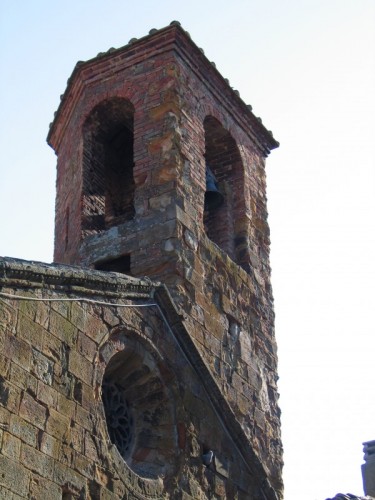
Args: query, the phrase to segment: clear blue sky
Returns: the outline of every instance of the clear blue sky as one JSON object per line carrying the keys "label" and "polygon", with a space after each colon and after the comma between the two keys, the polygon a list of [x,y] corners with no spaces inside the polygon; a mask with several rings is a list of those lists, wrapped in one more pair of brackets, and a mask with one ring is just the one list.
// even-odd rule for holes
{"label": "clear blue sky", "polygon": [[280,149],[272,152],[267,168],[277,340],[279,345],[281,406],[285,455],[285,500],[320,500],[339,492],[362,493],[360,466],[362,462],[362,441],[375,439],[374,287],[375,277],[375,2],[371,0],[206,0],[183,2],[139,0],[135,2],[110,0],[41,1],[0,0],[0,207],[1,211],[0,254],[34,260],[52,261],[56,157],[45,141],[48,128],[76,61],[88,59],[109,48],[125,45],[131,38],[145,36],[151,28],[160,28],[177,19],[236,89],[281,143]]}

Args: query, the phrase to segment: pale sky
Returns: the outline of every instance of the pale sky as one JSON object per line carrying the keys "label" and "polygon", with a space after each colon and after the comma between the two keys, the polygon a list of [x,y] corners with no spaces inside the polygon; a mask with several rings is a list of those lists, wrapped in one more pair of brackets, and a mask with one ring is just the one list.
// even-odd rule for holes
{"label": "pale sky", "polygon": [[362,441],[375,439],[375,329],[374,325],[375,239],[375,0],[191,0],[187,2],[139,0],[135,1],[99,0],[0,0],[0,211],[1,215],[0,255],[52,262],[56,157],[45,141],[48,128],[76,61],[89,59],[110,48],[123,46],[132,38],[145,36],[151,28],[162,28],[176,18],[242,97],[281,143],[280,148],[272,152],[267,163],[269,215],[279,363],[284,459],[285,500],[323,500],[340,492],[363,493],[360,466],[362,462]]}

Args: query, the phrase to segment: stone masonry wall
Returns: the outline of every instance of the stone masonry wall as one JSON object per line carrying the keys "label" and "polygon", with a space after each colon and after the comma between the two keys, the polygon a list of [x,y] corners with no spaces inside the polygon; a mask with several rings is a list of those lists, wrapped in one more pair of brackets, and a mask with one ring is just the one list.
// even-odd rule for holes
{"label": "stone masonry wall", "polygon": [[[110,96],[129,100],[135,108],[134,123],[134,179],[136,192],[134,204],[137,215],[145,218],[144,222],[153,225],[150,209],[159,204],[159,197],[169,193],[172,197],[176,172],[174,168],[173,158],[169,158],[169,168],[160,162],[161,153],[171,148],[174,134],[173,124],[163,123],[162,130],[154,125],[164,117],[163,103],[170,103],[170,96],[174,95],[176,83],[172,62],[174,58],[170,50],[158,55],[157,59],[145,59],[145,52],[151,55],[155,52],[154,45],[149,43],[147,47],[136,48],[126,57],[120,55],[95,67],[95,74],[90,67],[82,70],[82,77],[85,81],[85,92],[81,96],[82,86],[75,81],[71,92],[80,97],[74,112],[69,118],[69,124],[58,147],[56,215],[55,236],[56,240],[54,261],[62,263],[76,263],[80,261],[79,250],[82,237],[82,201],[83,155],[84,150],[83,137],[76,132],[83,130],[84,124],[92,111]],[[110,74],[109,78],[98,79],[97,71]],[[69,224],[66,223],[68,206],[69,208]],[[122,69],[120,75],[116,66]]]}
{"label": "stone masonry wall", "polygon": [[[281,491],[281,459],[282,453],[277,386],[277,359],[274,329],[273,297],[270,279],[269,250],[269,230],[267,222],[265,164],[264,153],[239,124],[238,116],[228,113],[225,100],[218,101],[215,95],[207,90],[207,82],[195,75],[185,61],[180,61],[181,107],[184,111],[177,121],[181,132],[181,159],[184,165],[183,175],[177,181],[182,192],[183,214],[179,219],[178,229],[181,246],[177,274],[184,279],[179,288],[178,300],[186,312],[186,321],[204,356],[236,413],[257,453],[270,472],[271,482]],[[234,183],[233,199],[245,199],[241,218],[236,218],[233,223],[236,242],[245,253],[241,263],[242,269],[206,236],[202,222],[204,206],[202,199],[204,194],[195,179],[200,168],[200,179],[204,174],[204,131],[202,125],[206,116],[214,116],[231,134],[239,148],[244,172],[243,182]]]}
{"label": "stone masonry wall", "polygon": [[[219,388],[208,389],[208,376],[201,380],[196,369],[199,364],[196,351],[181,347],[180,339],[188,335],[179,324],[179,333],[170,325],[179,323],[172,303],[160,288],[162,310],[152,297],[157,290],[151,284],[107,273],[9,260],[1,261],[0,294],[0,498],[59,499],[158,499],[162,498],[185,499],[277,499],[259,462],[244,448],[240,430],[234,431],[225,403],[215,405],[212,398]],[[132,454],[124,460],[110,440],[102,400],[102,379],[119,356],[123,356],[126,373],[116,372],[116,380],[124,384],[126,396],[134,418]],[[211,451],[215,454],[212,462],[205,464],[203,456]],[[153,305],[137,307],[140,303]]]}
{"label": "stone masonry wall", "polygon": [[[129,274],[157,279],[168,285],[175,301],[184,313],[184,324],[253,449],[265,469],[273,487],[282,495],[282,450],[280,436],[280,415],[277,403],[277,364],[272,291],[270,281],[269,250],[269,230],[267,222],[265,157],[277,143],[224,80],[214,67],[178,26],[172,26],[123,48],[77,66],[48,138],[58,154],[55,260],[62,262],[81,264],[94,267],[125,255],[130,256]],[[128,99],[134,107],[134,147],[135,219],[83,239],[81,223],[83,138],[78,133],[95,107],[110,97]],[[215,244],[206,234],[204,222],[205,170],[208,123],[218,123],[236,152],[234,163],[229,150],[222,163],[230,196],[237,205],[236,210],[228,211],[228,242]],[[68,246],[64,234],[67,206],[69,210]]]}

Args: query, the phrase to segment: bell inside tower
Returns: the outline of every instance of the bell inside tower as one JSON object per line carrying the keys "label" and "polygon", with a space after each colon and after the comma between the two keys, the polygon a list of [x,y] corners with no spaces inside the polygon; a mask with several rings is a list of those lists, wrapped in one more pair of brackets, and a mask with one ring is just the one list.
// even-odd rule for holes
{"label": "bell inside tower", "polygon": [[206,166],[206,181],[205,204],[205,210],[213,210],[218,207],[224,202],[224,198],[217,186],[217,181],[211,169],[207,163]]}
{"label": "bell inside tower", "polygon": [[212,116],[207,116],[204,121],[205,139],[206,183],[204,214],[204,224],[206,235],[235,261],[237,261],[235,249],[236,221],[240,219],[240,215],[245,209],[243,192],[239,189],[243,184],[243,167],[239,151],[236,143],[229,131],[225,129],[219,121]]}
{"label": "bell inside tower", "polygon": [[[104,393],[101,421],[84,436],[91,441],[91,432],[105,432],[97,436],[106,447],[90,460],[96,470],[102,470],[117,481],[108,483],[109,495],[175,499],[189,477],[188,492],[202,498],[218,492],[224,498],[260,498],[276,500],[276,491],[282,490],[281,477],[282,453],[276,390],[277,368],[269,261],[269,230],[267,220],[265,158],[278,143],[178,24],[173,24],[76,66],[50,130],[49,141],[58,155],[55,245],[55,262],[82,267],[62,273],[59,266],[47,283],[67,284],[68,297],[83,293],[106,303],[83,308],[85,324],[75,310],[61,306],[61,314],[80,332],[68,367],[75,382],[78,363],[85,375],[71,393],[90,411],[97,412],[97,394]],[[88,481],[89,493],[107,496],[107,487]],[[61,323],[51,307],[51,334],[58,337]],[[101,387],[90,366],[98,360],[103,378]],[[91,310],[93,321],[85,322]]]}

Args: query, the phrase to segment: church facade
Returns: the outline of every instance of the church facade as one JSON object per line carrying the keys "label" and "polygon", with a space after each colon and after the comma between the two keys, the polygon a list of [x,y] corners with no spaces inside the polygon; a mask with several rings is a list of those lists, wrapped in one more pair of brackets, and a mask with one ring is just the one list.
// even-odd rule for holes
{"label": "church facade", "polygon": [[274,500],[282,498],[282,454],[277,386],[277,360],[269,260],[269,230],[267,222],[265,158],[279,144],[176,21],[169,26],[76,65],[47,137],[57,156],[57,184],[54,265],[7,259],[0,260],[0,471],[0,491],[4,498],[75,498],[184,499],[213,498]]}

